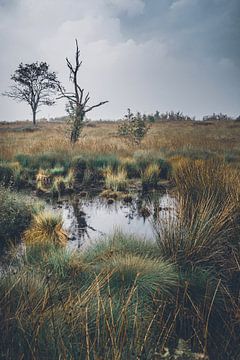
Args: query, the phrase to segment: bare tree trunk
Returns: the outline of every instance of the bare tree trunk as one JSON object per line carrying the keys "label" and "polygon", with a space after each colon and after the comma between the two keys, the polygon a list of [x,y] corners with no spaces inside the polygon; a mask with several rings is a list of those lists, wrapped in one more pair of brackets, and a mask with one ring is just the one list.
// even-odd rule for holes
{"label": "bare tree trunk", "polygon": [[81,132],[84,125],[84,119],[86,114],[92,110],[107,103],[109,101],[104,101],[92,106],[87,105],[90,99],[89,92],[84,96],[84,89],[79,86],[77,77],[80,66],[81,68],[82,61],[80,61],[80,53],[77,40],[76,41],[75,65],[72,65],[67,57],[66,59],[67,65],[70,71],[70,81],[74,84],[74,88],[73,92],[66,92],[64,88],[59,84],[58,85],[59,90],[61,95],[57,98],[65,98],[69,101],[68,105],[69,105],[68,111],[70,118],[71,123],[71,127],[70,140],[72,144],[76,143],[79,138]]}
{"label": "bare tree trunk", "polygon": [[36,110],[34,109],[32,109],[33,119],[33,124],[35,127],[36,123]]}

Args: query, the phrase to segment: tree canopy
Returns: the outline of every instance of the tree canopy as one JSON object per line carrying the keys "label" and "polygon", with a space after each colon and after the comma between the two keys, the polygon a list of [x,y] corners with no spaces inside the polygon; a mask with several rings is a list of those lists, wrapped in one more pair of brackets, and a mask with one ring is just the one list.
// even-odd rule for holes
{"label": "tree canopy", "polygon": [[10,91],[4,93],[3,95],[7,96],[17,101],[22,102],[27,102],[30,106],[32,111],[33,119],[33,124],[36,125],[36,115],[39,107],[45,105],[50,106],[55,103],[54,96],[57,91],[59,82],[58,82],[56,73],[49,70],[49,65],[45,62],[34,62],[36,63],[26,64],[20,63],[20,64],[11,77],[11,80],[14,81],[15,85],[11,86]]}

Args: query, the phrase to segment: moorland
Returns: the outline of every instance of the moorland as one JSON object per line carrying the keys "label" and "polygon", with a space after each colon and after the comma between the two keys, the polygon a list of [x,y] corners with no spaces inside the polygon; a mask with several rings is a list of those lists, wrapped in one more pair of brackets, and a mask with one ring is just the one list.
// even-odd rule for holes
{"label": "moorland", "polygon": [[[158,121],[152,124],[147,134],[139,144],[131,143],[118,135],[118,122],[108,121],[89,122],[84,128],[80,138],[74,145],[69,142],[66,126],[63,122],[39,122],[35,127],[28,122],[0,123],[0,239],[1,261],[0,290],[0,359],[183,359],[236,360],[240,359],[240,176],[240,122],[235,120],[221,121],[187,121]],[[82,251],[70,251],[68,247],[68,235],[64,229],[61,215],[46,211],[45,205],[51,197],[59,200],[68,193],[77,198],[95,191],[110,204],[115,201],[131,202],[136,192],[169,191],[176,199],[176,210],[163,219],[157,216],[154,223],[155,238],[150,242],[136,236],[124,234],[124,229],[96,242]]]}

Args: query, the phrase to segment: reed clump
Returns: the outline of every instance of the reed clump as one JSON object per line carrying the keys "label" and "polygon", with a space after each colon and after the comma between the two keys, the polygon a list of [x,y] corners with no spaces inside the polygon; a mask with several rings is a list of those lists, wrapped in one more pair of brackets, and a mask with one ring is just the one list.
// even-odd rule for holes
{"label": "reed clump", "polygon": [[123,191],[127,189],[128,182],[127,175],[126,171],[123,169],[118,169],[117,173],[116,171],[115,173],[112,168],[108,167],[104,172],[105,181],[105,185],[107,189],[110,189],[114,191]]}
{"label": "reed clump", "polygon": [[23,240],[26,245],[29,246],[36,244],[40,245],[48,244],[48,243],[60,246],[65,246],[68,238],[65,232],[62,227],[63,224],[60,216],[55,215],[50,212],[45,211],[35,215],[29,228],[24,232],[23,236]]}
{"label": "reed clump", "polygon": [[153,163],[153,164],[147,166],[147,168],[142,172],[141,176],[142,186],[144,191],[145,191],[152,188],[157,188],[158,182],[160,179],[160,169],[158,165]]}

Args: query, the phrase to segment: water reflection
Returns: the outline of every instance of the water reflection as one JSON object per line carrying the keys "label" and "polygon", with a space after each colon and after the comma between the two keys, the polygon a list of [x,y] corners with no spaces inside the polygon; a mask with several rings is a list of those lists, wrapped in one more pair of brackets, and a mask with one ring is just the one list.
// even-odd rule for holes
{"label": "water reflection", "polygon": [[175,199],[167,194],[160,194],[156,192],[145,196],[137,195],[131,203],[124,203],[124,201],[116,201],[112,204],[108,204],[106,199],[102,199],[101,197],[87,198],[82,199],[77,197],[73,199],[66,199],[59,210],[61,212],[64,222],[64,227],[69,234],[70,239],[69,248],[79,248],[83,246],[87,246],[89,243],[112,233],[117,229],[121,230],[127,234],[134,234],[139,237],[151,240],[155,235],[153,227],[154,221],[159,221],[159,217],[164,217],[175,208]]}

